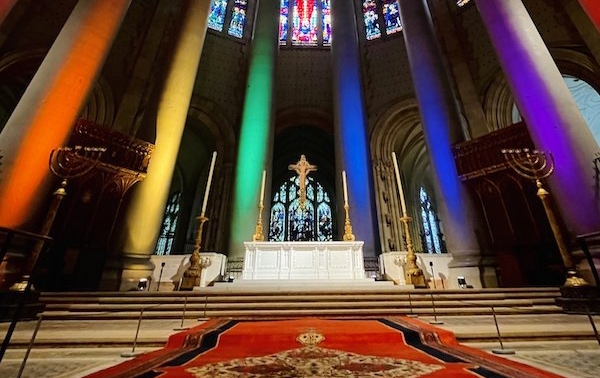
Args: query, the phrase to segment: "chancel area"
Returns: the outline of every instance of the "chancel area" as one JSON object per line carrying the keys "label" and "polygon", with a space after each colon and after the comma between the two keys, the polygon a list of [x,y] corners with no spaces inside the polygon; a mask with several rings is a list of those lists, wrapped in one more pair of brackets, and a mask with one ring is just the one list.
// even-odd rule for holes
{"label": "chancel area", "polygon": [[[0,283],[4,320],[10,320],[18,309],[32,318],[43,310],[44,300],[61,293],[139,292],[180,295],[217,291],[272,290],[399,290],[409,292],[556,288],[558,307],[577,312],[600,308],[597,292],[600,234],[600,4],[593,0],[45,0],[11,0],[0,2]],[[19,309],[19,293],[33,293],[24,308]]]}

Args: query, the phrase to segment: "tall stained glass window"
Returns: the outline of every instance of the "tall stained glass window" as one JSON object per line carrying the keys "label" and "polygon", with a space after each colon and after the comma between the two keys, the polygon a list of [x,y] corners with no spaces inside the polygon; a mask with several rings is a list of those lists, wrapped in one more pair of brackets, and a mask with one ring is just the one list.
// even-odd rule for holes
{"label": "tall stained glass window", "polygon": [[331,44],[331,21],[330,0],[280,0],[280,15],[279,40],[281,45],[291,44],[293,46],[326,46]]}
{"label": "tall stained glass window", "polygon": [[176,192],[170,197],[166,207],[161,230],[155,250],[155,255],[169,255],[172,251],[172,246],[176,229],[180,206],[180,202],[181,192]]}
{"label": "tall stained glass window", "polygon": [[382,34],[382,29],[385,33],[385,35],[389,35],[400,32],[402,29],[402,25],[400,19],[400,10],[398,0],[363,0],[362,5],[363,16],[366,38],[368,40],[378,39]]}
{"label": "tall stained glass window", "polygon": [[248,0],[213,0],[211,4],[208,20],[208,27],[213,30],[223,32],[225,25],[228,25],[227,30],[228,34],[237,38],[242,38],[244,34],[244,29],[246,22],[248,7]]}
{"label": "tall stained glass window", "polygon": [[238,38],[242,38],[243,34],[244,26],[246,21],[247,5],[247,0],[234,0],[232,14],[228,33],[233,36]]}
{"label": "tall stained glass window", "polygon": [[441,253],[445,252],[444,244],[443,244],[441,231],[439,228],[439,221],[433,208],[428,194],[425,189],[421,186],[419,193],[421,212],[421,218],[423,229],[422,240],[424,249],[426,249],[427,253]]}
{"label": "tall stained glass window", "polygon": [[306,201],[302,207],[300,201],[300,189],[299,176],[295,175],[287,179],[273,196],[270,218],[269,233],[269,241],[333,241],[333,220],[330,197],[321,184],[316,181],[311,177],[306,177]]}

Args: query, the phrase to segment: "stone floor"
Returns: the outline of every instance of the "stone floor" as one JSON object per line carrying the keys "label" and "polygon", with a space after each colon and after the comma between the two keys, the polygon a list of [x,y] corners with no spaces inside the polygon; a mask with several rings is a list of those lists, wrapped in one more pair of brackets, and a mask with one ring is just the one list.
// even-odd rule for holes
{"label": "stone floor", "polygon": [[[21,377],[44,378],[63,378],[80,377],[116,364],[129,357],[121,357],[131,352],[141,353],[159,348],[170,334],[174,333],[182,324],[181,320],[146,320],[141,323],[136,348],[133,343],[137,327],[137,321],[120,320],[96,321],[52,321],[42,322],[33,347],[24,367]],[[502,356],[567,377],[579,378],[596,377],[600,375],[600,345],[594,338],[591,324],[587,316],[577,315],[555,314],[528,316],[498,316],[498,323],[503,341],[502,346],[504,351],[513,350],[515,354]],[[489,316],[438,316],[437,320],[444,323],[436,326],[453,331],[464,344],[489,351],[501,349],[493,319]],[[0,377],[17,377],[26,353],[26,349],[37,322],[21,322],[17,327],[11,340],[11,344],[0,364]],[[199,324],[198,319],[186,319],[183,324],[185,328]],[[0,324],[0,333],[5,336],[8,324]],[[423,322],[434,321],[433,317],[420,317]],[[531,339],[523,340],[523,335],[531,335]],[[548,339],[549,334],[555,335],[556,340]],[[598,322],[600,317],[596,316],[593,321]]]}

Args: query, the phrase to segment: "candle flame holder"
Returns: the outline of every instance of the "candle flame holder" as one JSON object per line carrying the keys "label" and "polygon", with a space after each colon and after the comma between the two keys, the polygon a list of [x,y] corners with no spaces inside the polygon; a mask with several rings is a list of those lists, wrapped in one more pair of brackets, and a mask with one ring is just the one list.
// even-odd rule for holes
{"label": "candle flame holder", "polygon": [[264,232],[263,234],[262,215],[264,207],[264,206],[261,202],[258,207],[258,214],[257,223],[255,229],[255,233],[252,238],[253,241],[264,241],[265,239]]}
{"label": "candle flame holder", "polygon": [[[52,201],[41,228],[40,234],[44,236],[48,236],[57,214],[61,203],[67,193],[66,188],[68,184],[68,180],[86,175],[99,163],[102,156],[106,149],[102,147],[88,147],[77,146],[73,147],[60,147],[52,150],[49,159],[49,168],[53,174],[61,179],[60,185],[53,193]],[[43,243],[36,243],[24,266],[22,276],[16,283],[11,286],[10,290],[15,291],[25,291],[28,282],[31,278],[31,274],[36,264],[42,249]]]}
{"label": "candle flame holder", "polygon": [[353,234],[352,227],[349,214],[349,206],[347,203],[344,205],[345,213],[345,219],[344,230],[345,232],[343,236],[343,240],[346,241],[354,241],[355,239],[355,235]]}
{"label": "candle flame holder", "polygon": [[567,271],[567,277],[564,286],[569,287],[590,285],[585,280],[577,275],[576,268],[571,256],[557,216],[552,205],[550,194],[544,187],[541,180],[547,178],[554,172],[555,166],[554,158],[551,153],[533,149],[524,148],[522,149],[502,149],[501,151],[507,163],[516,173],[525,178],[535,181],[537,189],[537,195],[541,200],[556,241],[558,246],[562,261]]}
{"label": "candle flame holder", "polygon": [[211,260],[207,257],[202,258],[200,253],[204,224],[210,219],[202,215],[197,218],[199,222],[199,226],[196,235],[194,247],[193,251],[190,257],[190,265],[183,275],[182,281],[180,286],[180,290],[191,290],[196,286],[201,286],[201,274],[203,269],[211,265]]}

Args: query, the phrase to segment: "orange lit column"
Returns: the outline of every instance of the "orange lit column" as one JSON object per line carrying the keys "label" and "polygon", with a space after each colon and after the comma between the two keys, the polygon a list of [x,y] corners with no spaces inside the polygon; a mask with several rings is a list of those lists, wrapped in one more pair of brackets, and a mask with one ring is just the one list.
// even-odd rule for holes
{"label": "orange lit column", "polygon": [[154,251],[157,238],[159,234],[180,144],[186,121],[206,32],[210,0],[192,0],[183,11],[185,17],[164,84],[157,112],[155,149],[152,155],[146,178],[135,190],[119,239],[120,260],[111,262],[121,266],[108,266],[103,283],[110,284],[110,273],[122,272],[120,277],[112,277],[121,282],[119,289],[126,290],[137,285],[139,278],[145,278],[151,275],[153,268],[149,258]]}
{"label": "orange lit column", "polygon": [[50,175],[48,167],[48,158],[52,149],[64,145],[70,134],[73,124],[100,69],[131,0],[80,0],[74,9],[13,112],[0,136],[0,151],[4,157],[0,177],[0,225],[15,228],[31,228],[36,216],[45,212],[40,206],[49,195]]}
{"label": "orange lit column", "polygon": [[18,0],[0,0],[0,24],[3,22],[6,17],[10,12]]}

